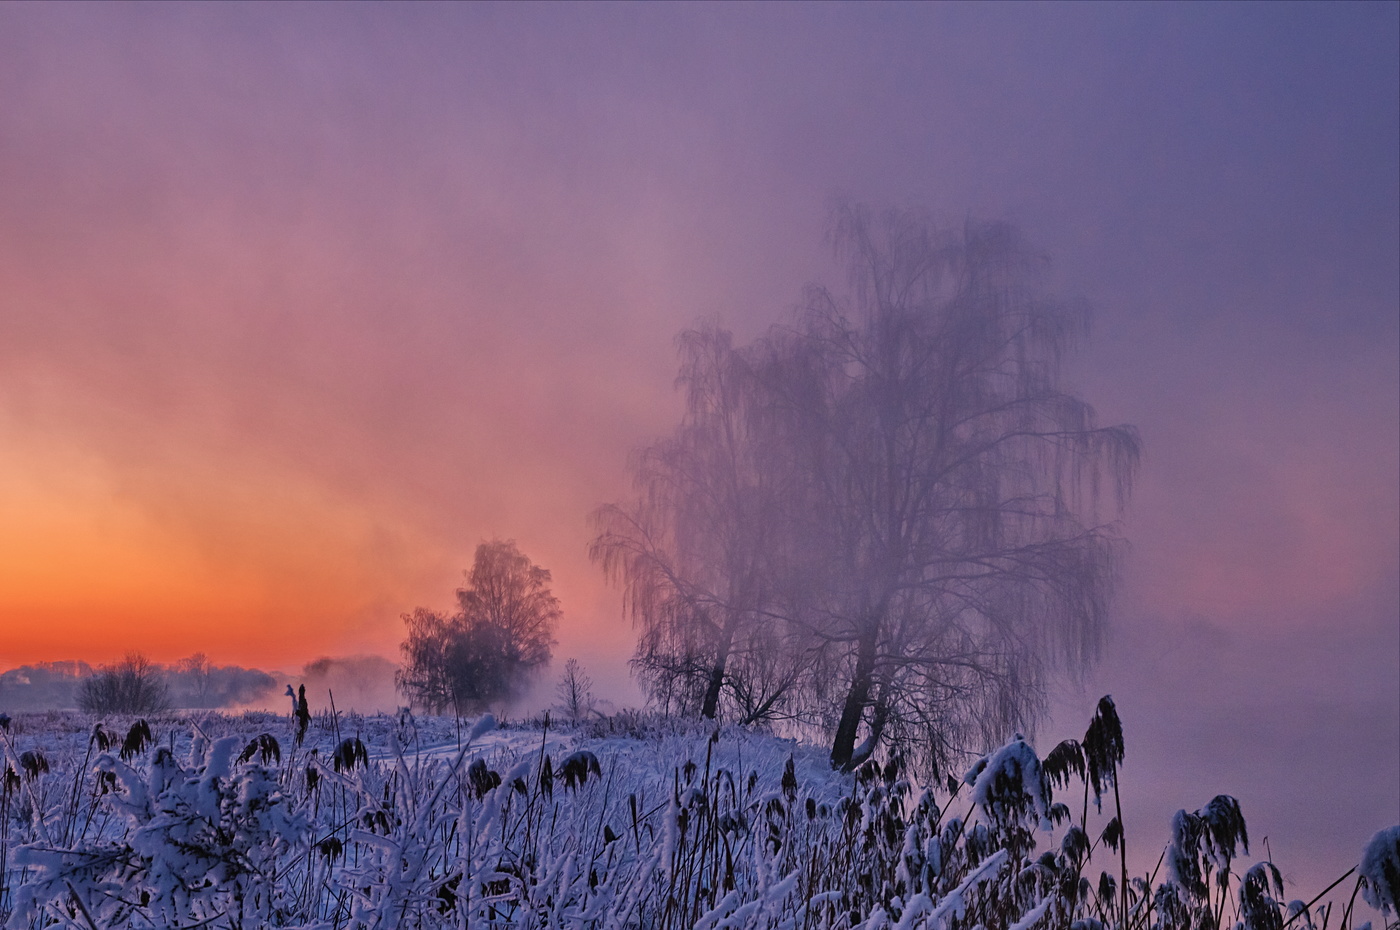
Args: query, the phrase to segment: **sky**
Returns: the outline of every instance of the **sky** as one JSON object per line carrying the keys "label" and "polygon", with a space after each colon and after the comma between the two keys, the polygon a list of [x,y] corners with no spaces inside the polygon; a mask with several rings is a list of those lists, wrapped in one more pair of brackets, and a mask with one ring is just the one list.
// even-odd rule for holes
{"label": "sky", "polygon": [[1171,812],[1230,792],[1288,873],[1313,885],[1341,874],[1374,831],[1400,818],[1400,4],[793,4],[754,5],[0,4],[0,667],[59,658],[106,662],[135,647],[161,662],[202,650],[218,663],[294,668],[323,655],[397,655],[406,610],[449,606],[478,542],[509,537],[552,574],[565,613],[555,657],[579,657],[605,698],[635,701],[626,666],[634,635],[586,550],[591,509],[628,495],[628,453],[675,426],[676,333],[711,319],[750,339],[791,312],[806,282],[841,282],[824,235],[832,198],[1016,223],[1052,263],[1051,286],[1095,306],[1094,338],[1073,358],[1067,377],[1105,422],[1137,425],[1146,453],[1124,532],[1132,546],[1103,663],[1057,695],[1043,742],[1081,733],[1100,694],[1113,692],[1127,729],[1128,835],[1165,836]]}

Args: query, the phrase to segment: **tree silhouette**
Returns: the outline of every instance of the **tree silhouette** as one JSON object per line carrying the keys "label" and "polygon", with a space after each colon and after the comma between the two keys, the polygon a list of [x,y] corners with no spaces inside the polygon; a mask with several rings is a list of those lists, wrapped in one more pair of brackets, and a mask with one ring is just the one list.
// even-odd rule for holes
{"label": "tree silhouette", "polygon": [[400,690],[421,705],[438,710],[451,709],[459,713],[472,712],[516,695],[534,672],[548,663],[561,610],[549,587],[550,572],[532,563],[511,540],[496,540],[478,545],[467,586],[457,591],[459,610],[450,615],[421,608],[403,616],[409,634],[402,645],[403,667],[396,677]]}
{"label": "tree silhouette", "polygon": [[169,709],[168,688],[160,669],[140,653],[128,653],[121,662],[101,667],[96,674],[84,680],[79,688],[78,703],[80,708],[86,712],[98,714],[151,714]]}
{"label": "tree silhouette", "polygon": [[563,672],[556,686],[557,706],[561,713],[572,723],[577,724],[592,712],[595,704],[592,691],[593,681],[576,659],[571,658],[566,661]]}

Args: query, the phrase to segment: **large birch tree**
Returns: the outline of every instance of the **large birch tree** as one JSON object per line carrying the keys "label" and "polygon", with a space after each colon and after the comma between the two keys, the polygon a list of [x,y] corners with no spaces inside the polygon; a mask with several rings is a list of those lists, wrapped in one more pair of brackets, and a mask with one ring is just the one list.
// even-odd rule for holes
{"label": "large birch tree", "polygon": [[[942,231],[920,214],[844,207],[835,212],[834,241],[850,275],[848,289],[808,288],[798,318],[743,348],[715,329],[696,334],[681,375],[691,401],[679,431],[638,458],[638,503],[609,509],[594,551],[624,584],[642,637],[638,660],[653,694],[676,684],[680,671],[705,684],[701,710],[712,715],[727,680],[782,697],[828,727],[833,766],[857,766],[884,740],[919,748],[930,761],[1001,738],[1009,727],[1033,725],[1053,673],[1088,665],[1102,641],[1121,543],[1113,520],[1100,516],[1101,503],[1116,515],[1126,500],[1140,445],[1131,426],[1099,427],[1091,407],[1062,386],[1060,361],[1086,326],[1082,307],[1046,298],[1039,285],[1044,263],[1007,224],[968,224]],[[736,655],[762,655],[768,663],[734,675]]]}

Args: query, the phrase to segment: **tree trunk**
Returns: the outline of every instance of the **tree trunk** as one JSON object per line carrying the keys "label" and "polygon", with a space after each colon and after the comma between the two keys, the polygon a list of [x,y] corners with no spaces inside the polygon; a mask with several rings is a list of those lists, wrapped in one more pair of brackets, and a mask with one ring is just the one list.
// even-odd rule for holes
{"label": "tree trunk", "polygon": [[712,720],[716,718],[719,699],[724,680],[728,656],[732,647],[733,633],[733,623],[732,619],[726,625],[715,661],[709,675],[709,679],[701,710],[701,716]]}
{"label": "tree trunk", "polygon": [[718,701],[723,683],[726,659],[725,655],[721,654],[717,659],[709,674],[709,679],[701,710],[701,716],[712,720],[716,718]]}
{"label": "tree trunk", "polygon": [[879,688],[873,703],[873,710],[867,737],[853,752],[845,767],[848,771],[853,770],[862,765],[872,757],[879,743],[888,719],[888,704],[883,693],[883,688]]}
{"label": "tree trunk", "polygon": [[830,765],[835,769],[845,769],[850,764],[863,711],[868,702],[874,678],[873,674],[878,640],[878,624],[871,624],[871,629],[858,640],[857,648],[856,667],[833,741],[830,757]]}

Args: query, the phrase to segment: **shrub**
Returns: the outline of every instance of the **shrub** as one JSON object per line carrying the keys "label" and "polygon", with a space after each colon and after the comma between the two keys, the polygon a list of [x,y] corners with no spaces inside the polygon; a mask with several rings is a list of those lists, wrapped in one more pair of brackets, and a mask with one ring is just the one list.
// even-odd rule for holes
{"label": "shrub", "polygon": [[79,688],[78,703],[82,710],[96,714],[154,714],[170,708],[168,686],[158,668],[139,653],[130,653],[119,663],[101,667],[95,675],[84,680]]}

